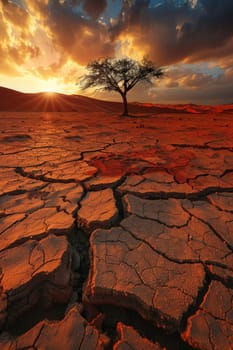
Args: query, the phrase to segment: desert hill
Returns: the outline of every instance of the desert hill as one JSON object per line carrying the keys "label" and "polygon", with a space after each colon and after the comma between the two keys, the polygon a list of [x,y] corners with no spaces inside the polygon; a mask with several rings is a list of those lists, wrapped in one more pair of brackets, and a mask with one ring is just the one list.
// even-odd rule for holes
{"label": "desert hill", "polygon": [[[117,102],[105,101],[91,98],[80,95],[68,95],[57,93],[50,94],[42,92],[38,93],[24,93],[3,87],[0,87],[0,111],[20,111],[39,112],[44,111],[77,112],[119,112],[122,108],[121,102]],[[170,105],[133,102],[129,104],[129,109],[130,113],[178,113],[209,113],[207,112],[219,113],[226,112],[233,113],[233,104],[229,105],[206,106],[191,104],[186,104]]]}

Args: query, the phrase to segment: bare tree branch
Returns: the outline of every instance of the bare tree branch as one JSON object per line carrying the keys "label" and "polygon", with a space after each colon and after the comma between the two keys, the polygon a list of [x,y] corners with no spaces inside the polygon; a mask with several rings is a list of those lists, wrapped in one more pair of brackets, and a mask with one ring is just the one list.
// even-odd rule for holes
{"label": "bare tree branch", "polygon": [[124,105],[124,115],[128,115],[128,108],[126,94],[136,85],[143,82],[153,84],[153,79],[159,79],[164,75],[164,71],[161,67],[156,67],[153,62],[144,57],[140,62],[129,58],[115,59],[117,58],[102,58],[104,59],[95,60],[89,63],[86,68],[87,68],[88,73],[80,78],[79,85],[82,89],[87,89],[93,87],[97,87],[103,90],[118,92],[122,97]]}

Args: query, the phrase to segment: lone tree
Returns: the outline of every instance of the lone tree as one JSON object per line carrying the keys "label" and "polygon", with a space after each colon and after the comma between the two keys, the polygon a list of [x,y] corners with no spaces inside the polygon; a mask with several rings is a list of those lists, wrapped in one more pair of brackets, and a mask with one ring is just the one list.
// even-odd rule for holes
{"label": "lone tree", "polygon": [[161,78],[164,74],[163,69],[155,66],[153,62],[144,57],[140,62],[129,58],[115,59],[117,58],[105,58],[92,61],[87,66],[88,73],[81,77],[80,85],[82,89],[85,89],[95,87],[108,91],[114,91],[119,93],[122,97],[124,108],[123,113],[124,117],[128,115],[128,110],[127,93],[136,85],[143,82],[152,83],[154,78]]}

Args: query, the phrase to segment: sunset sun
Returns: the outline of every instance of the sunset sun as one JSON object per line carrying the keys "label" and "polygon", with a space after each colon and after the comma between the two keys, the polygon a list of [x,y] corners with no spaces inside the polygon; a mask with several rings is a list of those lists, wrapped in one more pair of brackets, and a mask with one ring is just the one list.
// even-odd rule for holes
{"label": "sunset sun", "polygon": [[[227,104],[232,102],[233,79],[232,58],[233,50],[232,1],[225,0],[217,6],[215,1],[199,0],[151,0],[145,1],[127,0],[103,0],[99,1],[85,0],[80,1],[60,0],[35,2],[27,0],[0,1],[0,11],[1,21],[0,25],[1,41],[0,45],[1,57],[0,78],[2,86],[25,92],[56,92],[68,94],[77,94],[78,77],[82,74],[87,64],[93,60],[105,57],[127,57],[138,60],[145,56],[158,65],[166,68],[166,74],[161,82],[158,82],[159,86],[151,86],[147,89],[140,87],[130,93],[129,100],[153,103],[172,103]],[[108,93],[98,90],[94,97],[108,100]],[[120,100],[120,96],[112,95],[114,100]],[[89,96],[94,96],[88,91]]]}
{"label": "sunset sun", "polygon": [[43,90],[46,94],[52,96],[52,95],[60,90],[60,88],[57,80],[53,79],[48,79],[50,80],[46,80],[44,86],[45,86]]}
{"label": "sunset sun", "polygon": [[54,97],[55,93],[55,92],[51,90],[52,91],[47,90],[49,91],[44,91],[45,95],[49,97]]}

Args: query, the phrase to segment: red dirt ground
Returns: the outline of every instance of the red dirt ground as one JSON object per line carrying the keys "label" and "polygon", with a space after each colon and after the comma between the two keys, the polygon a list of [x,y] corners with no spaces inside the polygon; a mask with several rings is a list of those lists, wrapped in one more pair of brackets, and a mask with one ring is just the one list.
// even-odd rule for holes
{"label": "red dirt ground", "polygon": [[[147,106],[131,105],[132,117],[120,117],[119,105],[80,97],[58,97],[70,102],[62,105],[61,110],[72,107],[76,111],[64,112],[32,112],[43,105],[16,92],[14,99],[0,102],[10,110],[0,112],[0,265],[1,269],[0,296],[0,349],[18,350],[27,348],[42,349],[116,349],[219,350],[233,349],[233,235],[233,127],[231,106]],[[22,112],[10,112],[11,107]]]}

